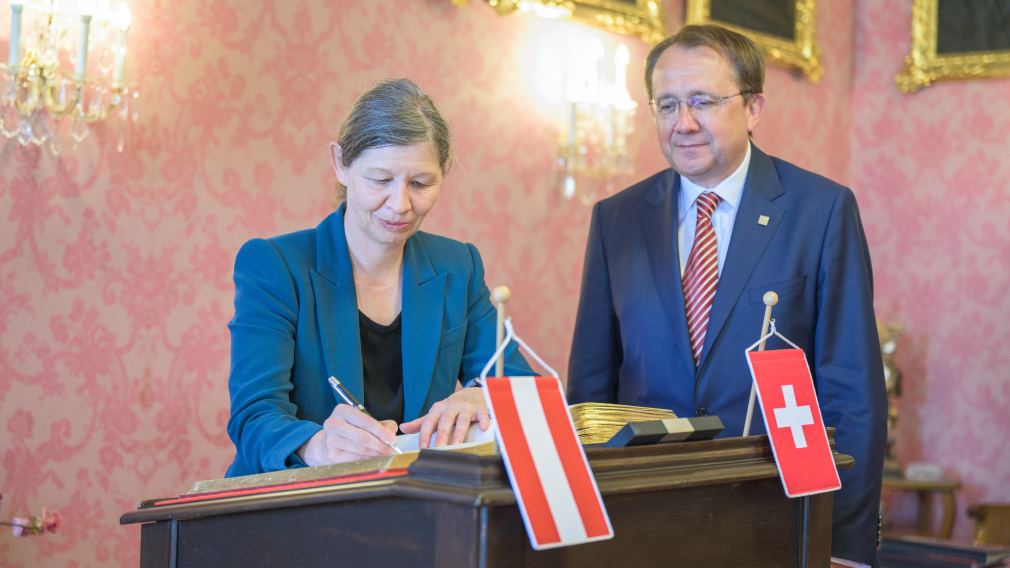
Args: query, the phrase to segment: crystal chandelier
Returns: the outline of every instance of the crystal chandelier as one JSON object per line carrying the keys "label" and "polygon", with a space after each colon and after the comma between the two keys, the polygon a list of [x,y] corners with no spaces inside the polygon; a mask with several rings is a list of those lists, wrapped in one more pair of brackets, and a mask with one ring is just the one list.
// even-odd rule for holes
{"label": "crystal chandelier", "polygon": [[138,93],[127,88],[123,81],[123,70],[127,48],[126,39],[131,20],[129,7],[122,0],[112,7],[110,0],[12,0],[11,5],[11,30],[7,65],[0,67],[0,131],[7,139],[15,139],[22,145],[47,145],[54,156],[84,140],[95,122],[106,121],[112,129],[119,152],[124,148],[126,125],[136,121],[136,105]]}
{"label": "crystal chandelier", "polygon": [[609,66],[604,46],[597,38],[585,44],[572,46],[566,70],[567,75],[564,110],[558,137],[559,149],[557,164],[561,174],[561,195],[568,199],[576,197],[586,203],[595,202],[601,189],[608,194],[617,178],[631,173],[631,162],[626,142],[633,131],[633,119],[637,105],[627,92],[626,77],[630,56],[628,48],[622,44],[615,50]]}

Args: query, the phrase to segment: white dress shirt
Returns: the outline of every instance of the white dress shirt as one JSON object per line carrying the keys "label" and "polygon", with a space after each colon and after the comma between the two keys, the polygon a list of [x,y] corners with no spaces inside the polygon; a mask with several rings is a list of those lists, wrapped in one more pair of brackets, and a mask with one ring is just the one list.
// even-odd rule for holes
{"label": "white dress shirt", "polygon": [[721,275],[741,198],[751,158],[751,147],[749,143],[745,156],[739,167],[724,180],[712,188],[705,188],[696,184],[683,176],[680,177],[681,187],[678,206],[679,215],[678,224],[678,233],[680,268],[683,277],[695,236],[697,220],[697,199],[703,192],[713,192],[723,198],[711,217],[717,241],[718,271]]}

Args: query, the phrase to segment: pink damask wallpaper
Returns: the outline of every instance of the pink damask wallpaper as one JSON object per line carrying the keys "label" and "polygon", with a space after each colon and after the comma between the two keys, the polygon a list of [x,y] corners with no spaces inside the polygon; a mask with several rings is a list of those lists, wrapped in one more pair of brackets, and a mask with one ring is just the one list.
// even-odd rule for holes
{"label": "pink damask wallpaper", "polygon": [[[176,494],[196,480],[221,476],[232,454],[225,432],[232,260],[243,241],[315,225],[329,210],[333,181],[325,149],[352,101],[376,79],[411,76],[430,93],[451,125],[457,161],[426,229],[477,244],[485,258],[489,284],[508,283],[514,292],[510,309],[519,331],[558,369],[565,369],[578,292],[589,208],[560,198],[554,166],[557,108],[542,88],[551,82],[548,38],[571,32],[596,34],[609,49],[622,40],[630,47],[629,89],[640,106],[631,143],[635,175],[616,181],[612,190],[662,168],[640,81],[647,45],[634,39],[526,16],[499,17],[480,2],[460,10],[444,0],[275,1],[189,0],[171,3],[134,0],[128,75],[143,94],[141,120],[121,154],[102,130],[59,160],[45,152],[0,142],[0,490],[0,516],[52,507],[63,511],[64,525],[56,535],[16,540],[0,533],[0,566],[130,566],[138,562],[139,530],[118,525],[118,517],[144,498]],[[818,6],[826,72],[819,86],[781,68],[768,69],[768,108],[755,138],[762,148],[853,186],[861,202],[875,260],[881,316],[902,320],[908,329],[903,360],[908,380],[902,418],[917,429],[901,439],[910,458],[936,460],[966,479],[966,495],[1006,499],[1007,466],[992,468],[1006,447],[970,429],[988,424],[1006,429],[1007,421],[996,413],[1010,394],[1000,347],[1008,338],[998,319],[1006,315],[1007,229],[1009,165],[998,149],[1007,145],[1006,82],[939,85],[912,97],[898,95],[890,81],[907,46],[907,9],[882,11],[843,0]],[[971,287],[971,296],[942,307],[936,298],[956,294],[955,282]],[[971,186],[968,200],[952,200],[942,190],[954,184]],[[679,23],[680,2],[669,2],[671,24]],[[895,207],[914,210],[912,216],[891,213]],[[955,417],[971,426],[952,429]]]}
{"label": "pink damask wallpaper", "polygon": [[[1010,79],[940,82],[909,96],[895,90],[894,77],[908,48],[911,0],[885,9],[872,2],[857,2],[851,150],[851,182],[858,195],[874,262],[877,315],[904,325],[907,334],[899,341],[899,363],[904,375],[903,396],[898,400],[899,418],[897,449],[902,462],[921,461],[942,465],[947,476],[962,480],[954,535],[968,539],[974,526],[964,511],[969,503],[983,501],[1010,502],[1010,446],[1004,433],[1010,430],[1010,373],[1010,295],[1010,161]],[[911,495],[895,495],[892,510],[897,521],[915,507]]]}

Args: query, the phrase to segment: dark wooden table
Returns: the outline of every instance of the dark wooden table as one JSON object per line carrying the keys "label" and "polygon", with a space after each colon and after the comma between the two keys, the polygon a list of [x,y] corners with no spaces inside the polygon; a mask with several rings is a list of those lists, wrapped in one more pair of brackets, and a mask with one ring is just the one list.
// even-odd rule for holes
{"label": "dark wooden table", "polygon": [[[588,455],[615,530],[615,539],[537,552],[531,549],[501,458],[425,450],[403,478],[144,508],[123,515],[121,523],[141,523],[141,567],[297,566],[471,566],[616,567],[721,566],[752,567],[827,566],[830,553],[831,493],[794,500],[786,498],[765,436],[617,449],[588,449]],[[836,465],[850,467],[853,458],[835,453]]]}

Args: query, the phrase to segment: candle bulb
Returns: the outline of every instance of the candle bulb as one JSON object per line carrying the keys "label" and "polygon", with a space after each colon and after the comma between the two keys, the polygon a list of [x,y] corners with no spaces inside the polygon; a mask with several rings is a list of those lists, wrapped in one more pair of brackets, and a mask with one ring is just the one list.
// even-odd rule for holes
{"label": "candle bulb", "polygon": [[122,87],[126,50],[127,33],[131,23],[132,17],[128,6],[125,2],[120,4],[113,16],[112,24],[117,28],[117,43],[113,50],[114,54],[114,60],[112,80],[112,87],[117,88]]}
{"label": "candle bulb", "polygon": [[627,82],[626,84],[627,69],[630,59],[630,54],[626,45],[622,43],[616,50],[614,59],[615,67],[615,76],[614,78],[617,96],[621,98],[621,102],[630,97],[627,92]]}
{"label": "candle bulb", "polygon": [[90,14],[81,14],[81,20],[79,46],[76,70],[76,74],[78,82],[83,82],[86,70],[90,24],[92,17]]}
{"label": "candle bulb", "polygon": [[590,45],[588,56],[591,61],[587,69],[589,73],[588,76],[589,81],[587,87],[589,100],[600,100],[601,96],[601,89],[605,80],[604,61],[605,63],[605,49],[601,40],[594,38]]}
{"label": "candle bulb", "polygon": [[125,58],[125,47],[119,47],[114,50],[114,62],[112,80],[112,84],[113,88],[118,88],[122,87]]}
{"label": "candle bulb", "polygon": [[15,67],[19,65],[20,56],[19,55],[19,43],[21,23],[21,17],[23,6],[20,2],[12,2],[11,7],[12,14],[11,23],[11,33],[9,47],[9,61],[8,65],[12,72]]}

